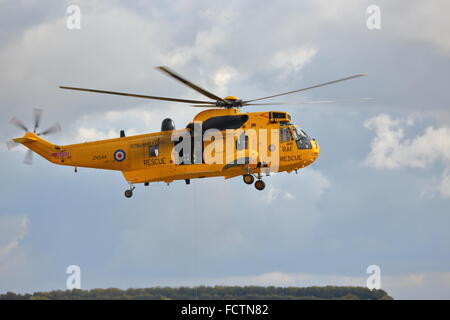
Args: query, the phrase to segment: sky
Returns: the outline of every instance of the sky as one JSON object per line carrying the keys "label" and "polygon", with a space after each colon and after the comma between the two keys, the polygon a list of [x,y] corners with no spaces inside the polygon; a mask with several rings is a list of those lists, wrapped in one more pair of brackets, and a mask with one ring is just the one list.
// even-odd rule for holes
{"label": "sky", "polygon": [[[397,299],[450,299],[450,121],[449,102],[450,38],[449,1],[410,1],[272,1],[269,6],[258,1],[102,1],[0,0],[0,140],[5,141],[23,134],[8,122],[14,115],[31,126],[33,108],[43,108],[42,128],[59,121],[64,131],[47,139],[60,145],[116,137],[123,128],[127,135],[158,131],[163,118],[171,117],[179,129],[191,121],[199,110],[179,104],[60,90],[57,86],[64,85],[194,99],[202,96],[156,71],[154,66],[166,65],[213,93],[248,99],[279,93],[366,72],[369,76],[285,97],[286,102],[331,99],[374,98],[369,102],[279,106],[277,110],[291,113],[293,121],[318,141],[322,151],[316,163],[293,174],[284,173],[268,176],[263,193],[243,183],[240,178],[225,180],[221,178],[193,180],[189,186],[178,180],[170,185],[138,186],[131,200],[122,196],[127,184],[120,172],[84,169],[56,166],[36,156],[31,166],[22,163],[26,148],[7,149],[5,144],[0,145],[0,195],[0,292],[28,292],[65,289],[70,264],[81,267],[81,288],[219,285],[276,285],[281,286],[348,285],[366,286],[368,265],[378,265],[381,271],[381,288]],[[76,4],[81,10],[81,29],[67,29],[68,7]],[[367,28],[368,6],[379,6],[381,29]],[[272,110],[269,106],[247,111]]]}

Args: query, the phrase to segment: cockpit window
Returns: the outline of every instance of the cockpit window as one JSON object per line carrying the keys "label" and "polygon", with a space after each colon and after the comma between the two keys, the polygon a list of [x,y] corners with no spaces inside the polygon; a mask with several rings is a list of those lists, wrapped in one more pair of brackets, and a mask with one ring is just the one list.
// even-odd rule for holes
{"label": "cockpit window", "polygon": [[293,126],[293,130],[295,139],[298,147],[300,149],[310,149],[312,148],[310,138],[302,129],[297,126]]}
{"label": "cockpit window", "polygon": [[295,126],[294,125],[293,130],[295,137],[296,141],[297,140],[301,138],[307,138],[308,136],[302,129],[297,126]]}
{"label": "cockpit window", "polygon": [[292,139],[292,136],[290,131],[289,128],[280,128],[280,142],[284,142],[289,141]]}

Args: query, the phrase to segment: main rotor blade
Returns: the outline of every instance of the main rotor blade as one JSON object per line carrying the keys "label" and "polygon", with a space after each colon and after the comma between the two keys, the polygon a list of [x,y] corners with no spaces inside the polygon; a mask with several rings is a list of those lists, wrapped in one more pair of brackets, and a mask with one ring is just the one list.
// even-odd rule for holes
{"label": "main rotor blade", "polygon": [[366,102],[375,100],[372,98],[353,98],[351,99],[338,99],[316,100],[309,101],[295,102],[290,102],[268,103],[247,103],[242,105],[245,106],[259,106],[278,105],[290,105],[311,104],[325,104],[332,103],[353,102]]}
{"label": "main rotor blade", "polygon": [[33,109],[34,119],[34,128],[33,132],[36,133],[37,128],[39,127],[40,121],[42,114],[42,109],[35,108]]}
{"label": "main rotor blade", "polygon": [[61,131],[61,127],[59,123],[55,123],[54,125],[44,131],[40,133],[38,133],[39,137],[41,135],[46,135],[54,133],[59,132]]}
{"label": "main rotor blade", "polygon": [[18,119],[15,117],[14,117],[10,120],[10,124],[11,123],[18,127],[22,129],[26,132],[28,132],[28,128]]}
{"label": "main rotor blade", "polygon": [[224,102],[226,101],[222,98],[202,88],[201,88],[188,80],[184,78],[168,68],[169,67],[160,66],[155,68],[161,71],[167,75],[181,82],[187,86],[208,97],[217,101],[221,101]]}
{"label": "main rotor blade", "polygon": [[30,149],[29,148],[24,159],[24,163],[27,164],[32,164],[33,160],[33,154],[34,152]]}
{"label": "main rotor blade", "polygon": [[328,82],[300,89],[287,92],[270,96],[265,97],[261,98],[244,101],[243,104],[250,102],[258,101],[271,98],[290,94],[303,91],[328,85],[348,80],[353,79],[358,77],[367,76],[367,74],[358,74],[344,78]]}
{"label": "main rotor blade", "polygon": [[[241,107],[248,106],[268,106],[289,105],[312,104],[325,104],[332,103],[355,102],[366,102],[375,100],[372,98],[351,98],[349,99],[330,99],[306,101],[296,102],[285,102],[263,103],[244,103]],[[224,108],[226,107],[217,106],[216,104],[212,104],[208,105],[204,104],[206,105],[190,105],[193,107],[200,107],[207,108],[205,107],[220,108]]]}
{"label": "main rotor blade", "polygon": [[290,103],[285,103],[281,102],[279,103],[243,103],[243,106],[263,106],[280,105],[286,105]]}
{"label": "main rotor blade", "polygon": [[60,86],[59,88],[63,89],[74,90],[90,92],[108,94],[125,96],[141,98],[159,100],[177,102],[187,103],[206,104],[210,104],[215,102],[207,101],[190,100],[173,98],[163,97],[152,96],[137,94],[135,94],[119,92],[100,90],[81,88],[72,87]]}
{"label": "main rotor blade", "polygon": [[194,104],[190,106],[194,107],[209,108],[225,108],[223,107],[218,106],[215,104],[210,104],[196,105]]}

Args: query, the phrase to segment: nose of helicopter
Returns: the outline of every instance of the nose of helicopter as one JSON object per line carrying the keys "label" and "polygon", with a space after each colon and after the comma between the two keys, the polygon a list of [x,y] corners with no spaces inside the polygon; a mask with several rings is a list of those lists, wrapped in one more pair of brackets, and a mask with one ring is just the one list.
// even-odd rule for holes
{"label": "nose of helicopter", "polygon": [[312,161],[314,162],[318,157],[320,153],[320,148],[316,140],[314,139],[311,140],[312,152]]}

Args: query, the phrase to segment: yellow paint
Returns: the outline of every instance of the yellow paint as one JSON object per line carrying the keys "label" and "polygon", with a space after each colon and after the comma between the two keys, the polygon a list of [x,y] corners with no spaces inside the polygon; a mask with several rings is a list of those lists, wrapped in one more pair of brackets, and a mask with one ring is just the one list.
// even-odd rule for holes
{"label": "yellow paint", "polygon": [[223,99],[225,100],[238,100],[238,98],[234,96],[228,96]]}
{"label": "yellow paint", "polygon": [[[13,139],[55,164],[78,167],[94,168],[121,171],[128,182],[133,183],[155,182],[159,181],[170,182],[175,180],[222,176],[226,179],[249,173],[255,174],[265,172],[265,168],[258,167],[257,162],[264,162],[264,156],[251,148],[241,151],[244,156],[255,161],[252,165],[241,164],[225,168],[231,157],[236,157],[238,150],[230,155],[223,152],[217,156],[224,161],[220,164],[187,164],[179,165],[175,164],[172,154],[174,144],[171,140],[172,133],[185,131],[189,129],[161,132],[90,142],[59,146],[53,144],[30,132],[25,133],[23,137]],[[279,166],[275,171],[280,172],[285,171],[290,172],[304,167],[315,161],[320,152],[317,141],[311,140],[312,149],[298,149],[295,140],[279,143]],[[248,120],[240,130],[254,129],[259,134],[261,129],[278,129],[283,126],[279,121],[270,121],[269,112],[240,113],[239,109],[211,109],[198,113],[193,122],[202,122],[213,116],[234,115],[248,115]],[[151,157],[149,150],[151,146],[158,146],[158,155]],[[213,141],[204,143],[203,150],[207,148]],[[226,140],[226,132],[222,131],[222,140]],[[119,158],[122,154],[122,159],[114,158],[115,153]],[[292,131],[292,127],[284,124],[288,128]],[[270,138],[267,144],[271,144]]]}

